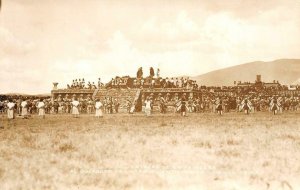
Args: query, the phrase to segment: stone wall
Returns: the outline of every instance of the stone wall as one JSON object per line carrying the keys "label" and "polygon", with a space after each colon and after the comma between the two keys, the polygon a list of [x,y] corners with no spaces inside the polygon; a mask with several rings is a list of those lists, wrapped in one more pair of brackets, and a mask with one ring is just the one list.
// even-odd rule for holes
{"label": "stone wall", "polygon": [[133,103],[135,97],[138,90],[139,89],[100,89],[95,96],[95,98],[99,98],[102,102],[105,98],[106,97],[112,97],[113,99],[117,99],[120,104],[119,110],[121,111],[119,112],[125,112],[127,108],[126,106],[127,100],[128,99]]}

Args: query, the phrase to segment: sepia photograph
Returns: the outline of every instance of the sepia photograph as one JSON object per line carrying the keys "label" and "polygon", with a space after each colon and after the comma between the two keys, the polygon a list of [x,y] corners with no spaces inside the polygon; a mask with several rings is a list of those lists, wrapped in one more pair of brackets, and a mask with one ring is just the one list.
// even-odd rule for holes
{"label": "sepia photograph", "polygon": [[0,0],[0,190],[41,190],[90,189],[159,190],[296,190],[300,188],[300,0],[80,0]]}

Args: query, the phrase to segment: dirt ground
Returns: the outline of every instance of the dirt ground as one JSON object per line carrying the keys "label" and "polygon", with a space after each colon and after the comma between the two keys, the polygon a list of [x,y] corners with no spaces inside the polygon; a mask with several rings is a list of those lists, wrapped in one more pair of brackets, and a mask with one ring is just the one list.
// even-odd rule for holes
{"label": "dirt ground", "polygon": [[218,116],[212,113],[190,114],[184,118],[176,114],[155,114],[148,118],[141,114],[128,115],[124,114],[105,115],[102,119],[95,118],[91,115],[83,115],[77,119],[67,115],[48,115],[44,120],[35,116],[29,119],[16,119],[10,122],[2,114],[0,124],[5,128],[0,130],[0,179],[1,189],[165,189],[201,189],[205,190],[248,189],[300,189],[300,112],[296,113],[285,113],[274,116],[269,113],[256,113],[247,116],[241,113],[228,113],[222,116]]}

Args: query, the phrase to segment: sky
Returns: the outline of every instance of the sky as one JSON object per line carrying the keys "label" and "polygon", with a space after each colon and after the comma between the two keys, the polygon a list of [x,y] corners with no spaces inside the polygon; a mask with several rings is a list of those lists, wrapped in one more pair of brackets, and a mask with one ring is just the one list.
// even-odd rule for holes
{"label": "sky", "polygon": [[218,69],[254,61],[270,61],[283,58],[300,58],[300,0],[294,0],[175,0],[62,0],[2,0],[0,15],[0,94],[13,92],[37,94],[42,93],[50,93],[52,86],[52,82],[58,82],[61,89],[74,79],[83,77],[87,81],[97,81],[100,76],[103,82],[108,82],[112,77],[129,75],[134,77],[138,68],[143,67],[144,75],[148,75],[149,67],[160,68],[160,72],[163,77],[184,75],[195,76]]}

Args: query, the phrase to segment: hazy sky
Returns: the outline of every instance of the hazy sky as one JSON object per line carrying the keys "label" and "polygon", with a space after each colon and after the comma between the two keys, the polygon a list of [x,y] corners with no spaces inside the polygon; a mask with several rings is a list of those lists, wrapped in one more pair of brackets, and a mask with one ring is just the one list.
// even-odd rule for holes
{"label": "hazy sky", "polygon": [[58,81],[60,88],[71,82],[73,78],[84,78],[96,82],[99,76],[106,81],[116,75],[128,75],[135,76],[137,69],[142,66],[145,74],[149,74],[149,66],[159,67],[163,76],[198,75],[217,69],[257,60],[268,61],[283,58],[300,58],[300,0],[203,0],[199,1],[187,0],[152,0],[146,1],[134,0],[3,0],[0,15],[0,93],[14,92],[35,93],[48,93],[52,88],[52,81]]}

